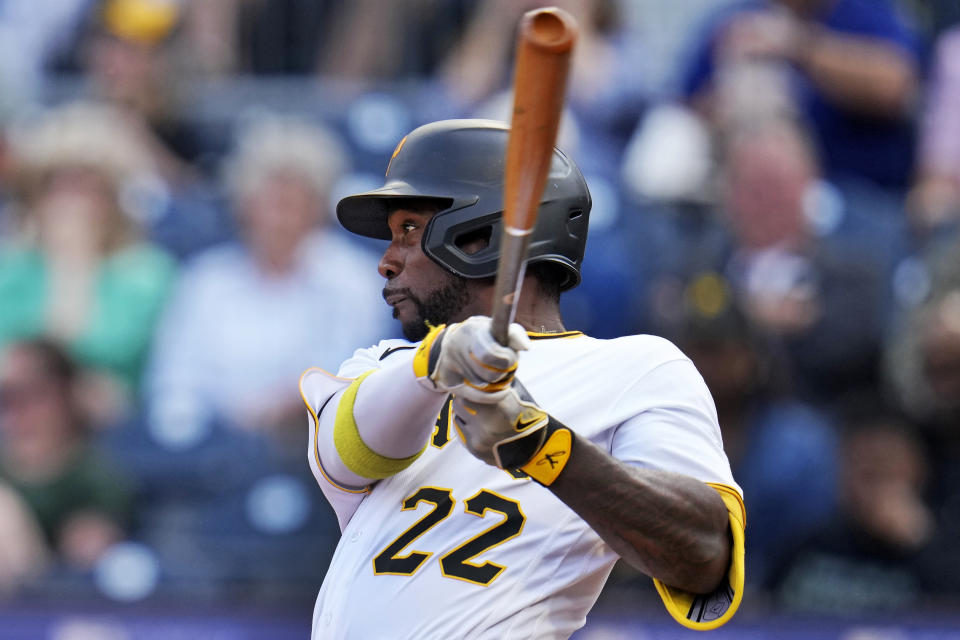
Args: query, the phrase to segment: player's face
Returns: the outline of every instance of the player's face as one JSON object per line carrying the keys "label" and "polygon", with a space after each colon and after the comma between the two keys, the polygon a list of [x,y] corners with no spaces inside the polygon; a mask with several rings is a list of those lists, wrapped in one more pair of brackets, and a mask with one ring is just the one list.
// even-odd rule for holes
{"label": "player's face", "polygon": [[489,296],[484,287],[446,270],[422,252],[421,241],[423,230],[433,213],[400,209],[392,212],[387,219],[393,239],[379,262],[379,273],[388,280],[383,290],[383,297],[393,309],[393,317],[400,320],[404,336],[411,341],[421,340],[428,331],[428,323],[432,325],[460,321],[472,315],[489,312]]}

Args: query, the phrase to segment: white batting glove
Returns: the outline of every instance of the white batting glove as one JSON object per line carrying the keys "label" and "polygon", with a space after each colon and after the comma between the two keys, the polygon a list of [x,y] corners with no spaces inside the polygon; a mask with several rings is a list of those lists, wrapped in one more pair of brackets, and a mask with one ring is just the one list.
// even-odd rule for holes
{"label": "white batting glove", "polygon": [[413,360],[414,373],[421,384],[433,390],[448,393],[452,392],[481,403],[495,403],[507,392],[517,369],[518,351],[528,349],[530,342],[522,326],[515,323],[510,325],[508,333],[509,346],[503,346],[496,342],[491,333],[491,318],[484,316],[473,316],[462,322],[433,328],[420,344]]}
{"label": "white batting glove", "polygon": [[483,403],[455,394],[452,405],[457,429],[467,448],[473,455],[487,463],[505,469],[520,469],[544,485],[550,485],[564,467],[572,449],[572,431],[551,417],[537,405],[518,381],[514,382],[496,403]]}

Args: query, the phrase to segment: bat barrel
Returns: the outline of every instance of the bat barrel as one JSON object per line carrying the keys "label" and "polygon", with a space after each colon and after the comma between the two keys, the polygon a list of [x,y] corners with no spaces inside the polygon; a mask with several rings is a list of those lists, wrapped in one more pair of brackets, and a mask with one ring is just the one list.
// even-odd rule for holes
{"label": "bat barrel", "polygon": [[503,229],[492,313],[492,334],[500,344],[506,344],[509,324],[513,319],[525,270],[526,250],[534,227],[552,159],[563,103],[571,53],[578,33],[576,21],[569,13],[557,8],[545,8],[527,12],[520,21],[514,81],[514,102],[505,162]]}

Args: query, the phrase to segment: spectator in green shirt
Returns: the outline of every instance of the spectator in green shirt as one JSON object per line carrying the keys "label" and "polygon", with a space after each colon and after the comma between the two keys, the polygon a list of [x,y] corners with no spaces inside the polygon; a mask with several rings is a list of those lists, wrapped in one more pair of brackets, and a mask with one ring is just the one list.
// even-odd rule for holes
{"label": "spectator in green shirt", "polygon": [[32,126],[13,132],[13,147],[17,178],[18,232],[15,240],[0,248],[0,347],[20,338],[48,336],[64,343],[83,367],[98,373],[95,397],[127,398],[135,391],[157,318],[175,273],[175,261],[158,248],[139,239],[135,205],[137,185],[151,179],[152,165],[140,133],[122,114],[104,106],[77,103],[51,111]]}
{"label": "spectator in green shirt", "polygon": [[0,356],[0,485],[12,488],[26,505],[39,526],[43,542],[64,564],[82,568],[92,566],[108,547],[122,538],[131,521],[132,492],[128,481],[90,441],[90,433],[78,402],[77,369],[65,351],[49,340],[37,339],[9,344]]}

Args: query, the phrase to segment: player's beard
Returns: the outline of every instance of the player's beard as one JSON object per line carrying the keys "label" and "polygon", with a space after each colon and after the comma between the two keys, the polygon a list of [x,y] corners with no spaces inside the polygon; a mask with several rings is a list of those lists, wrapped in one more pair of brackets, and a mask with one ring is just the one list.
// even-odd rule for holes
{"label": "player's beard", "polygon": [[[426,336],[429,330],[429,325],[434,326],[454,321],[466,306],[470,298],[466,279],[460,276],[451,274],[447,283],[439,289],[435,290],[422,299],[414,294],[408,289],[400,290],[414,306],[416,310],[415,317],[400,324],[405,338],[412,342],[420,341]],[[393,317],[398,318],[398,311],[394,307]]]}

